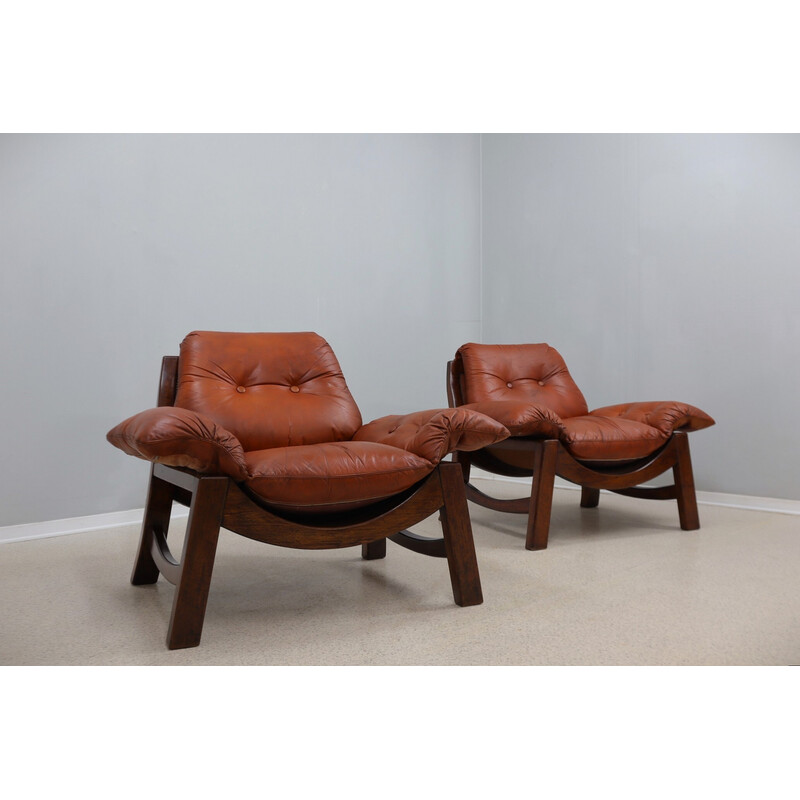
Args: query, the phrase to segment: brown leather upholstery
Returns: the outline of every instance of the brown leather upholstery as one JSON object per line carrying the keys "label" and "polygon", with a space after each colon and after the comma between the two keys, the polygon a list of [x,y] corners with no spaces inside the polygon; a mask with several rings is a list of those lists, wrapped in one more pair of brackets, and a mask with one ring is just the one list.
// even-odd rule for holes
{"label": "brown leather upholstery", "polygon": [[206,474],[227,475],[245,486],[265,503],[284,509],[314,513],[353,509],[402,492],[429,475],[445,455],[456,450],[478,449],[506,438],[510,433],[500,422],[468,409],[437,409],[381,418],[362,427],[361,417],[329,344],[315,333],[244,333],[192,332],[181,345],[175,406],[150,409],[127,419],[108,433],[107,440],[130,455],[174,466],[184,466]]}
{"label": "brown leather upholstery", "polygon": [[[330,346],[315,333],[239,333],[193,332],[182,342],[180,357],[163,357],[157,407],[131,417],[107,433],[108,441],[125,452],[153,462],[138,547],[131,580],[134,585],[154,584],[162,576],[176,586],[167,635],[169,649],[197,646],[200,642],[219,532],[223,529],[271,545],[314,550],[360,546],[363,559],[373,561],[386,555],[387,540],[416,553],[445,560],[456,605],[477,606],[483,598],[461,466],[440,460],[455,449],[479,449],[505,439],[510,433],[501,423],[467,409],[438,409],[382,418],[364,426]],[[190,507],[179,561],[172,552],[167,537],[174,502]],[[407,530],[436,514],[442,529],[442,538],[425,537]]]}
{"label": "brown leather upholstery", "polygon": [[[455,453],[454,460],[460,463],[465,476],[467,499],[492,510],[528,514],[525,546],[529,551],[547,548],[554,486],[557,475],[581,487],[581,508],[596,508],[602,489],[634,497],[676,501],[682,530],[697,530],[700,526],[687,432],[714,425],[714,420],[698,408],[679,402],[626,403],[590,410],[559,353],[547,344],[489,345],[463,344],[447,367],[447,393],[450,406],[481,411],[506,426],[513,438],[471,453]],[[469,482],[473,466],[506,477],[531,477],[530,497],[494,498]],[[674,484],[653,486],[648,482],[670,470],[674,476]]]}
{"label": "brown leather upholstery", "polygon": [[243,449],[236,437],[207,417],[182,408],[162,407],[150,409],[128,418],[113,428],[107,435],[108,441],[126,453],[143,459],[172,466],[187,467],[203,473],[225,475],[240,481],[248,476]]}
{"label": "brown leather upholstery", "polygon": [[375,502],[406,490],[430,473],[434,465],[420,457],[397,447],[365,441],[351,441],[292,447],[274,448],[247,453],[246,458],[250,477],[245,485],[269,505],[294,512],[321,513],[348,510]]}
{"label": "brown leather upholstery", "polygon": [[192,332],[181,343],[178,385],[175,405],[207,415],[235,435],[245,451],[350,439],[362,423],[360,412],[349,391],[337,360],[327,342],[315,333],[246,333]]}
{"label": "brown leather upholstery", "polygon": [[563,421],[564,430],[560,438],[568,451],[577,459],[610,461],[639,459],[649,455],[659,449],[665,442],[667,437],[658,429],[642,423],[620,418],[608,418],[586,415],[569,418]]}
{"label": "brown leather upholstery", "polygon": [[539,436],[551,438],[558,438],[564,430],[564,425],[560,417],[550,409],[524,401],[508,400],[497,400],[472,403],[460,407],[473,410],[491,417],[504,425],[509,431],[512,436]]}
{"label": "brown leather upholstery", "polygon": [[435,409],[404,415],[394,415],[383,417],[364,426],[355,433],[354,441],[367,441],[378,442],[411,452],[436,465],[445,455],[456,450],[474,450],[507,437],[508,433],[502,424],[479,413],[472,413],[467,408],[453,409]]}
{"label": "brown leather upholstery", "polygon": [[666,402],[638,402],[609,406],[596,409],[590,412],[594,416],[630,420],[643,423],[658,429],[668,436],[675,430],[695,431],[714,425],[714,419],[700,409],[690,405],[671,401]]}
{"label": "brown leather upholstery", "polygon": [[[478,505],[498,511],[527,514],[526,550],[541,550],[547,548],[555,477],[559,476],[581,487],[580,503],[583,508],[597,508],[602,490],[643,498],[676,500],[681,529],[694,531],[700,527],[687,433],[715,424],[713,419],[698,408],[674,401],[629,403],[588,410],[584,397],[573,381],[561,356],[547,344],[483,345],[469,343],[461,347],[448,365],[448,399],[451,406],[478,410],[505,424],[514,438],[472,453],[456,453],[454,459],[461,464],[466,480],[467,497]],[[504,476],[532,478],[529,498],[496,498],[468,482],[473,466]],[[672,470],[674,485],[648,486],[651,479]]]}
{"label": "brown leather upholstery", "polygon": [[643,402],[614,405],[589,411],[584,397],[572,378],[561,355],[547,344],[487,345],[470,343],[462,346],[455,355],[462,365],[463,406],[485,413],[505,425],[513,436],[531,436],[560,439],[566,449],[577,459],[603,462],[636,460],[654,453],[667,441],[675,430],[698,430],[714,424],[714,420],[700,409],[678,402]]}
{"label": "brown leather upholstery", "polygon": [[588,411],[586,400],[572,378],[563,359],[555,349],[546,344],[488,345],[470,343],[462,346],[457,353],[463,364],[465,393],[464,404],[493,400],[511,400],[528,402],[548,408],[562,418],[585,415]]}

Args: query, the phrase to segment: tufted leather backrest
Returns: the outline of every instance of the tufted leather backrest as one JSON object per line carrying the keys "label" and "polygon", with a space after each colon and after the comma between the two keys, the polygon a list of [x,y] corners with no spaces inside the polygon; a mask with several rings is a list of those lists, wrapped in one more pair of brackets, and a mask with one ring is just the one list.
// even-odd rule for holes
{"label": "tufted leather backrest", "polygon": [[586,400],[572,378],[561,355],[547,344],[489,345],[471,343],[463,345],[457,352],[456,358],[461,360],[463,375],[464,404],[492,400],[505,400],[526,401],[547,407],[563,418],[586,415],[588,411]]}
{"label": "tufted leather backrest", "polygon": [[246,451],[280,447],[350,440],[362,422],[359,410],[349,391],[337,360],[328,343],[315,333],[235,333],[194,331],[181,342],[175,405],[206,415],[236,436]]}

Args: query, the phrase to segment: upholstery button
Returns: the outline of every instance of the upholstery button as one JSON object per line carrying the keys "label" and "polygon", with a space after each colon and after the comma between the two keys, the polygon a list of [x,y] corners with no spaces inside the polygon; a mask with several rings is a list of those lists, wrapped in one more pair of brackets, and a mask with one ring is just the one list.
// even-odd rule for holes
{"label": "upholstery button", "polygon": [[245,393],[246,390],[245,387],[241,386],[237,386],[237,389],[236,389],[238,393]]}
{"label": "upholstery button", "polygon": [[541,380],[539,380],[538,383],[540,386],[544,386],[545,384],[545,382]]}
{"label": "upholstery button", "polygon": [[299,393],[300,390],[298,386],[292,385],[290,388],[290,390],[294,393]]}
{"label": "upholstery button", "polygon": [[513,388],[513,384],[511,382],[507,382],[507,384],[506,384],[508,388]]}

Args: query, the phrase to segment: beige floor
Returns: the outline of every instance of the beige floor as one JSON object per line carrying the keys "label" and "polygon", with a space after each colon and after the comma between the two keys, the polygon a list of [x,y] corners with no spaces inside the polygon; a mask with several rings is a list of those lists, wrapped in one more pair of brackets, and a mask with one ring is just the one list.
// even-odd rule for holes
{"label": "beige floor", "polygon": [[[163,644],[174,590],[162,580],[153,587],[132,587],[128,580],[139,530],[134,526],[0,546],[0,664],[9,665],[800,665],[800,520],[794,516],[700,505],[702,530],[689,533],[678,529],[675,504],[602,495],[600,509],[580,509],[576,491],[556,490],[549,549],[539,552],[524,551],[524,517],[496,513],[470,505],[485,599],[483,606],[462,609],[453,605],[446,566],[443,560],[425,558],[390,544],[386,560],[363,563],[357,549],[314,552],[269,547],[225,532],[221,535],[201,647],[169,653]],[[484,481],[482,488],[507,497],[522,493],[521,486]],[[438,524],[433,517],[415,530],[435,536]],[[178,539],[182,526],[176,525],[170,536]]]}

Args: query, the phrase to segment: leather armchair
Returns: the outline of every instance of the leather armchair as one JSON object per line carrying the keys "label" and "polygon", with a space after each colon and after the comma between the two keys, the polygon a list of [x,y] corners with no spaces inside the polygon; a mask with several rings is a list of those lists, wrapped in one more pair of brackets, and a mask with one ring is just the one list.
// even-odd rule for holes
{"label": "leather armchair", "polygon": [[[601,488],[629,496],[657,499],[677,499],[681,529],[698,530],[699,522],[687,433],[714,425],[714,420],[702,410],[684,403],[670,401],[628,403],[589,410],[586,400],[571,376],[561,355],[547,344],[487,345],[470,343],[462,346],[446,368],[449,406],[485,413],[505,426],[511,435],[508,439],[455,457],[464,466],[468,499],[491,509],[528,514],[526,549],[537,550],[547,548],[554,479],[556,475],[582,486],[581,507],[597,507]],[[532,477],[531,497],[505,500],[490,497],[469,483],[470,465],[501,475],[515,477]],[[658,488],[639,485],[672,468],[675,484]]]}
{"label": "leather armchair", "polygon": [[[177,586],[166,644],[172,649],[199,645],[220,527],[268,543],[311,550],[361,545],[364,559],[384,558],[387,538],[419,553],[447,558],[455,602],[465,607],[483,602],[460,466],[442,459],[452,451],[485,447],[508,436],[505,426],[478,412],[465,409],[438,409],[379,419],[364,425],[330,345],[315,333],[242,333],[192,332],[182,342],[179,357],[164,357],[157,406],[124,420],[106,435],[109,442],[124,452],[153,463],[140,543],[131,580],[136,585],[155,583],[160,574]],[[166,542],[172,501],[191,507],[180,563],[170,552]],[[430,540],[404,530],[439,510],[444,537]]]}

